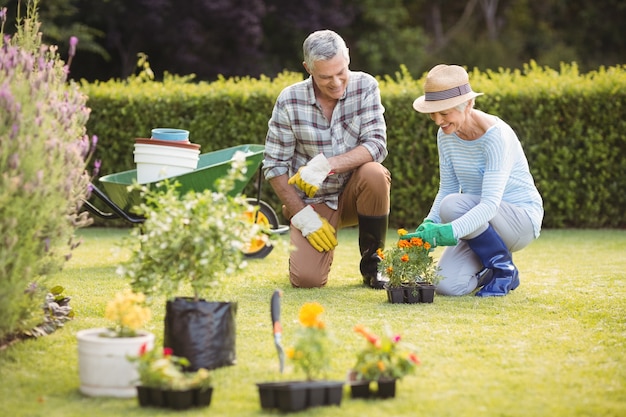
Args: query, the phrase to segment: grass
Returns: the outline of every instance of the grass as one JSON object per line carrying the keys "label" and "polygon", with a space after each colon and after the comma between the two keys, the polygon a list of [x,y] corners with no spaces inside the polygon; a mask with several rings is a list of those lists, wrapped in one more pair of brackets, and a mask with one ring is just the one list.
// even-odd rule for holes
{"label": "grass", "polygon": [[[279,246],[263,260],[253,260],[243,274],[226,278],[220,299],[238,302],[237,325],[237,365],[214,370],[214,397],[210,408],[185,411],[185,416],[259,416],[277,414],[261,410],[255,382],[302,378],[290,368],[280,376],[271,330],[269,303],[273,289],[282,289],[283,344],[288,345],[297,325],[297,312],[304,301],[319,301],[325,308],[324,318],[336,341],[329,379],[343,379],[363,341],[351,328],[359,322],[378,332],[387,324],[418,348],[422,364],[414,374],[399,382],[396,399],[380,401],[351,400],[346,390],[341,407],[321,407],[298,413],[306,416],[626,416],[626,234],[624,230],[546,230],[536,242],[514,256],[521,275],[521,286],[507,297],[483,299],[471,296],[453,298],[436,296],[434,304],[400,305],[387,303],[384,292],[363,288],[358,270],[357,234],[354,229],[342,230],[328,286],[324,289],[296,290],[288,285],[286,250]],[[3,416],[147,416],[170,415],[171,411],[139,408],[135,399],[90,398],[80,395],[75,334],[80,329],[107,325],[103,318],[105,303],[127,283],[115,275],[116,266],[126,257],[126,252],[115,249],[128,230],[90,228],[80,232],[84,240],[63,272],[54,276],[50,283],[64,285],[77,317],[50,336],[18,343],[0,352],[0,402]],[[161,344],[164,300],[154,305],[154,317],[148,328]],[[395,231],[389,231],[388,244],[395,242]]]}

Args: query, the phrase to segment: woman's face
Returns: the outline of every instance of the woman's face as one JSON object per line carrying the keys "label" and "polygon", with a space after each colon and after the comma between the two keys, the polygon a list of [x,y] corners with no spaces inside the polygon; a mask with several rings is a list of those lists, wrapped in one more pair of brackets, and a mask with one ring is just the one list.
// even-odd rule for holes
{"label": "woman's face", "polygon": [[321,98],[328,100],[337,100],[342,97],[347,87],[349,75],[348,62],[341,54],[337,54],[336,56],[328,60],[316,61],[313,69],[304,64],[307,71],[312,75],[314,83]]}
{"label": "woman's face", "polygon": [[449,134],[457,132],[463,125],[466,119],[466,112],[457,110],[455,107],[451,109],[445,110],[440,112],[430,113],[430,118],[442,129],[445,134]]}

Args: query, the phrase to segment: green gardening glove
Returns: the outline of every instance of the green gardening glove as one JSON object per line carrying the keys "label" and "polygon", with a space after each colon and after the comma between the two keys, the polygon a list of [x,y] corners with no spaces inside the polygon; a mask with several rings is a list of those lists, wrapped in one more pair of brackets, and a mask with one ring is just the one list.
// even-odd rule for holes
{"label": "green gardening glove", "polygon": [[430,243],[432,247],[441,246],[455,246],[458,242],[454,235],[452,227],[450,223],[443,224],[425,223],[422,230],[415,233],[417,236]]}
{"label": "green gardening glove", "polygon": [[419,232],[422,232],[424,229],[426,224],[431,224],[434,222],[433,221],[429,219],[425,219],[416,229],[414,233],[409,233],[404,235],[399,238],[402,239],[409,240],[412,238],[417,237],[421,238],[421,235],[419,235]]}
{"label": "green gardening glove", "polygon": [[429,219],[425,219],[422,223],[421,226],[420,224],[416,230],[416,232],[422,232],[427,224],[433,224],[433,221]]}

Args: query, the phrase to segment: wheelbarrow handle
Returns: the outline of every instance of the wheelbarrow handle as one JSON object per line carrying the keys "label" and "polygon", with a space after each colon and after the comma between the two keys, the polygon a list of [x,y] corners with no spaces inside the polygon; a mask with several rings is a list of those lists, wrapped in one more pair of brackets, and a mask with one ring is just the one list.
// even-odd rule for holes
{"label": "wheelbarrow handle", "polygon": [[144,223],[145,218],[137,216],[133,216],[127,213],[116,204],[104,193],[91,182],[89,186],[92,194],[103,202],[108,207],[112,210],[112,213],[107,213],[100,210],[88,201],[84,200],[83,202],[88,211],[102,218],[107,219],[121,218],[132,224]]}

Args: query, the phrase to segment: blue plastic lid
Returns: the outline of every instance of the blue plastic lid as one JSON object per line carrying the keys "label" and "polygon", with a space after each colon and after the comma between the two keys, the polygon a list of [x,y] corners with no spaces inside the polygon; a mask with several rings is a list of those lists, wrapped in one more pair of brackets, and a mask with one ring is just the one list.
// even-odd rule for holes
{"label": "blue plastic lid", "polygon": [[156,128],[151,131],[153,139],[163,140],[184,141],[188,140],[189,136],[189,131],[181,129],[167,128]]}

